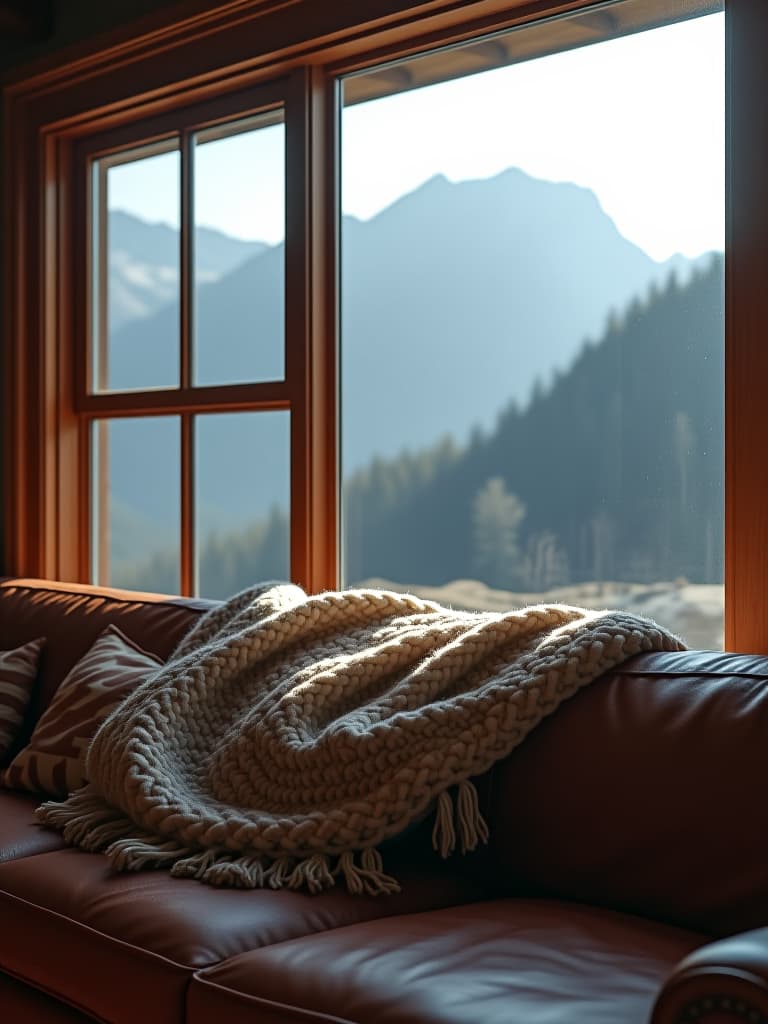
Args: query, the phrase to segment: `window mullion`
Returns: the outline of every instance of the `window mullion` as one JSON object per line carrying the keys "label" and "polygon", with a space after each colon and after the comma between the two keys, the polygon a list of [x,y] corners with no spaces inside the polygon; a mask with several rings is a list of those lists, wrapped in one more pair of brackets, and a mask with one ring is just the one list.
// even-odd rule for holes
{"label": "window mullion", "polygon": [[194,468],[195,457],[194,446],[194,415],[186,413],[181,416],[181,471],[180,475],[181,497],[180,507],[181,511],[181,536],[180,585],[182,594],[191,595],[196,592],[197,568],[195,561]]}
{"label": "window mullion", "polygon": [[191,351],[194,326],[194,285],[193,280],[194,252],[194,140],[191,133],[184,132],[181,139],[180,236],[180,360],[180,387],[185,388],[191,387],[192,367],[192,355]]}
{"label": "window mullion", "polygon": [[338,581],[337,354],[337,169],[339,97],[337,83],[319,68],[306,68],[296,75],[286,111],[287,146],[286,303],[287,376],[291,400],[291,565],[293,578],[312,592],[335,587]]}
{"label": "window mullion", "polygon": [[[108,224],[107,171],[105,166],[99,165],[97,170],[96,193],[96,266],[100,269],[95,279],[96,295],[96,305],[92,313],[92,328],[96,333],[95,375],[88,383],[88,388],[102,391],[108,389],[108,347],[109,331],[108,308],[108,274],[104,271],[107,266],[109,247]],[[94,445],[96,457],[90,468],[91,515],[95,517],[97,527],[90,554],[96,563],[95,581],[106,586],[110,578],[109,460],[108,420],[100,420],[95,422],[89,437],[89,444]]]}
{"label": "window mullion", "polygon": [[110,580],[110,528],[109,505],[110,500],[109,469],[109,420],[100,420],[95,423],[91,437],[91,443],[96,445],[96,458],[91,469],[91,489],[95,486],[96,492],[92,499],[91,514],[95,516],[97,529],[93,541],[92,557],[96,560],[97,570],[94,581],[101,585],[108,585]]}
{"label": "window mullion", "polygon": [[[194,322],[194,136],[185,130],[181,137],[180,238],[180,359],[179,376],[181,389],[190,389],[192,377],[192,343]],[[181,456],[180,479],[181,494],[180,509],[181,518],[180,529],[180,578],[181,592],[187,596],[195,592],[196,567],[194,563],[195,540],[194,535],[194,420],[190,412],[181,415]]]}
{"label": "window mullion", "polygon": [[[89,390],[95,386],[100,392],[108,388],[108,331],[108,275],[103,270],[98,274],[97,285],[97,301],[93,326],[97,333],[96,380],[89,382]],[[106,168],[100,164],[98,168],[97,199],[97,264],[99,268],[107,267],[109,242],[108,233],[107,174]]]}

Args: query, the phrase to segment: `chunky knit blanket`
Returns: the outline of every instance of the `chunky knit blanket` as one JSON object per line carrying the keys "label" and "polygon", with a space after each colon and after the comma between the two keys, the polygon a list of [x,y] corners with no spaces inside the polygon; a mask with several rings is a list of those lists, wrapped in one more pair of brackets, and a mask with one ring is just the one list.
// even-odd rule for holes
{"label": "chunky knit blanket", "polygon": [[351,892],[386,893],[399,889],[396,880],[385,874],[378,844],[434,813],[433,844],[441,855],[470,850],[489,836],[471,780],[512,751],[542,719],[589,682],[638,651],[682,649],[682,642],[652,622],[623,612],[594,612],[562,605],[539,605],[503,614],[454,611],[410,595],[368,589],[310,595],[290,584],[269,584],[243,592],[201,618],[165,666],[132,693],[101,726],[90,747],[87,766],[90,783],[63,803],[45,803],[38,811],[39,820],[62,830],[67,841],[91,851],[102,850],[119,871],[168,866],[172,874],[227,886],[324,889],[341,877]]}

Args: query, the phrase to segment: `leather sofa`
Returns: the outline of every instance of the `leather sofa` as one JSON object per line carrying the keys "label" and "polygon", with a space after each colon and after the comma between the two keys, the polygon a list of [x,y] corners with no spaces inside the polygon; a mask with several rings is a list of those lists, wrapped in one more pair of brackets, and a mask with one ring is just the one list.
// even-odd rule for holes
{"label": "leather sofa", "polygon": [[[402,893],[389,897],[354,896],[338,888],[313,897],[302,892],[221,890],[155,872],[113,874],[102,856],[66,847],[60,834],[35,824],[36,796],[0,789],[0,1021],[4,1024],[182,1024],[351,1024],[729,1024],[768,1020],[768,658],[707,652],[641,655],[589,686],[542,723],[511,756],[477,781],[491,840],[477,853],[441,861],[431,849],[428,828],[417,828],[385,850],[385,864],[402,882]],[[26,734],[70,669],[110,622],[151,652],[164,658],[208,603],[57,583],[0,579],[0,651],[45,635],[46,643]]]}

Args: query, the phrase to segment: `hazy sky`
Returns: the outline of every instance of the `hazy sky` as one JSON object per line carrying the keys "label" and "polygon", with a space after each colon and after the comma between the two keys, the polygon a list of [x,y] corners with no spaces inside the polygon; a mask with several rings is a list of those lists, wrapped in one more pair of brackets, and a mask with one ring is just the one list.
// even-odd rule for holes
{"label": "hazy sky", "polygon": [[[439,172],[454,181],[490,177],[513,165],[540,179],[572,182],[592,189],[621,232],[659,261],[679,251],[690,257],[724,245],[724,17],[719,14],[365,103],[344,110],[342,128],[342,211],[366,220]],[[196,221],[237,237],[276,242],[283,237],[283,129],[275,126],[199,147],[196,168]],[[175,153],[111,170],[109,206],[130,211],[146,220],[178,224],[178,191],[171,183]]]}

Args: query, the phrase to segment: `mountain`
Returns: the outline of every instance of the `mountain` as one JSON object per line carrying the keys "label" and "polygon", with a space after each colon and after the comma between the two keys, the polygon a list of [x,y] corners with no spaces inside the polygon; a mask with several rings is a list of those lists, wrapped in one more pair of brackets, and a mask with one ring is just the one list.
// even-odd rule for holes
{"label": "mountain", "polygon": [[[425,449],[447,433],[463,444],[476,424],[491,430],[497,414],[512,401],[527,403],[535,383],[570,365],[584,339],[600,337],[611,314],[666,280],[673,268],[686,280],[694,265],[681,257],[659,264],[620,234],[591,191],[570,184],[543,182],[512,168],[491,179],[452,184],[439,175],[366,222],[345,217],[342,228],[342,459],[345,478],[377,456],[391,458],[403,449]],[[257,251],[216,281],[199,286],[195,313],[197,381],[201,383],[280,379],[284,369],[283,336],[284,249],[281,245]],[[244,441],[233,416],[230,443],[202,453],[210,470],[207,492],[217,497],[218,509],[206,518],[232,530],[264,515],[285,490],[273,467],[285,427],[265,416],[258,445]],[[113,388],[175,385],[178,372],[178,310],[173,302],[114,331],[108,377]],[[176,525],[158,489],[138,487],[134,455],[115,444],[112,478],[114,496],[165,528]],[[151,444],[141,453],[145,464],[154,458]],[[143,259],[168,245],[167,234]],[[260,479],[259,497],[253,499],[253,473]],[[233,472],[235,462],[249,472]]]}
{"label": "mountain", "polygon": [[[539,181],[514,168],[493,178],[452,184],[442,177],[434,178],[367,223],[346,222],[343,234],[342,388],[345,429],[343,463],[347,472],[364,464],[375,454],[387,457],[421,439],[432,440],[448,431],[462,440],[476,424],[487,428],[508,400],[527,401],[534,381],[567,364],[584,337],[599,337],[611,309],[619,309],[668,275],[673,264],[656,262],[620,234],[591,191],[569,184]],[[396,397],[396,409],[388,404],[389,395]]]}
{"label": "mountain", "polygon": [[[685,273],[691,264],[681,256],[659,264],[620,234],[591,191],[569,184],[539,181],[513,168],[493,178],[453,184],[438,175],[367,222],[344,218],[342,236],[342,380],[345,429],[344,466],[351,471],[374,455],[392,455],[416,438],[435,439],[448,428],[465,438],[474,424],[490,425],[497,410],[511,398],[526,400],[535,379],[565,365],[582,339],[600,335],[611,307],[617,310],[674,270]],[[275,379],[283,373],[283,246],[277,246],[253,255],[217,282],[199,287],[197,315],[200,379],[207,382]],[[129,324],[114,335],[109,384],[117,388],[174,383],[177,372],[178,311],[174,303],[139,323]],[[397,415],[387,408],[387,395],[397,396]],[[153,366],[153,380],[146,380],[146,365]],[[197,247],[201,260],[206,250],[201,239]]]}
{"label": "mountain", "polygon": [[[133,320],[149,316],[164,306],[178,302],[179,231],[164,224],[149,224],[123,210],[111,210],[108,215],[109,287],[109,330],[114,331]],[[197,229],[195,239],[196,276],[198,281],[208,283],[218,280],[246,260],[267,248],[262,242],[243,242],[212,229],[202,227]]]}
{"label": "mountain", "polygon": [[[270,248],[254,242],[255,253],[212,282],[199,281],[195,307],[195,363],[198,383],[218,383],[238,381],[279,379],[283,374],[283,323],[284,261],[282,245]],[[178,386],[179,297],[174,291],[174,298],[143,319],[130,321],[111,336],[108,382],[111,388],[120,389],[153,386]],[[211,260],[203,261],[205,236],[196,244],[202,266],[211,265]],[[160,275],[155,273],[153,281],[158,282]]]}
{"label": "mountain", "polygon": [[[463,446],[450,439],[389,459],[376,458],[346,479],[343,509],[344,571],[347,585],[384,577],[441,600],[441,585],[451,600],[485,603],[489,593],[512,602],[511,591],[528,599],[559,586],[560,599],[599,608],[602,599],[656,617],[705,645],[715,643],[722,626],[721,589],[711,585],[722,581],[723,485],[723,260],[717,255],[682,285],[674,278],[614,316],[598,343],[585,343],[569,367],[546,387],[539,385],[525,410],[513,402],[499,414],[493,430]],[[287,574],[288,521],[278,508],[248,527],[212,536],[203,545],[199,564],[202,593],[223,598],[257,579],[283,577]],[[177,587],[177,556],[173,548],[141,563],[123,561],[121,585],[171,591]],[[701,595],[705,590],[714,603],[702,620]]]}
{"label": "mountain", "polygon": [[493,430],[461,449],[446,443],[416,455],[375,461],[347,481],[344,510],[346,579],[351,583],[375,576],[422,584],[443,584],[455,579],[480,579],[492,587],[531,592],[583,580],[614,580],[645,583],[684,577],[697,583],[722,581],[723,491],[723,257],[715,256],[683,285],[674,278],[613,318],[598,343],[585,343],[567,371],[537,391],[525,410],[512,403],[501,413]]}

